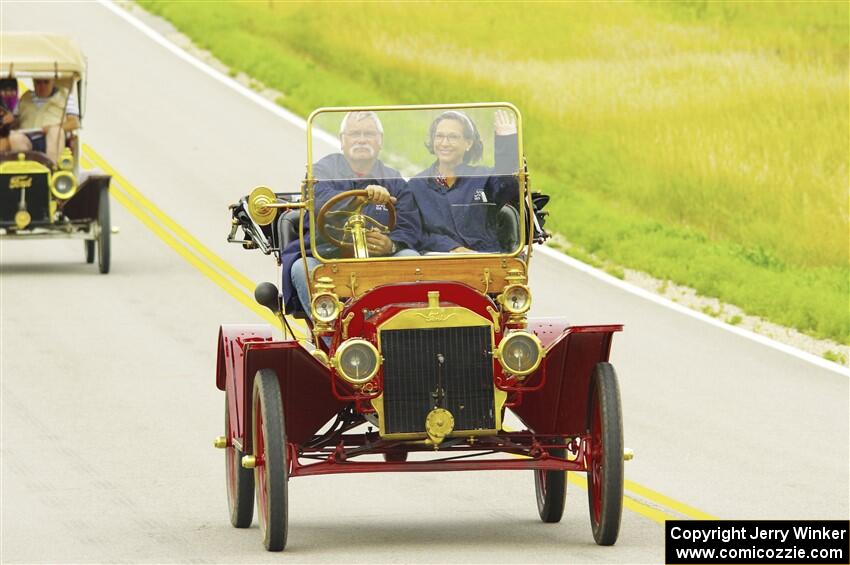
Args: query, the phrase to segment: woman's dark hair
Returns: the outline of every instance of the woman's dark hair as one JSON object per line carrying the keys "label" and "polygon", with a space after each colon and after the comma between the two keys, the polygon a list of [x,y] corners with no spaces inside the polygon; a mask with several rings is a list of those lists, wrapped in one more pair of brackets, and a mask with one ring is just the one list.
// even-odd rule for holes
{"label": "woman's dark hair", "polygon": [[472,140],[472,145],[465,153],[463,159],[463,164],[473,163],[480,159],[483,154],[483,145],[477,128],[472,120],[465,113],[458,111],[451,110],[442,113],[433,121],[430,127],[428,139],[425,143],[425,146],[431,154],[435,154],[434,145],[434,137],[436,129],[440,122],[447,119],[451,119],[457,121],[462,125],[464,137],[468,140]]}

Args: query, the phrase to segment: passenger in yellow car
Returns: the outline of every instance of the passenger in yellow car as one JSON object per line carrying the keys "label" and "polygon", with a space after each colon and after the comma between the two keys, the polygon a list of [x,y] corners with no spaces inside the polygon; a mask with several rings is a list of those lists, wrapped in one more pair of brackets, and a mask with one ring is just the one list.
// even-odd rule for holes
{"label": "passenger in yellow car", "polygon": [[[35,134],[31,139],[32,150],[45,152],[52,161],[57,161],[61,152],[65,146],[65,133],[80,128],[79,109],[75,96],[66,89],[57,87],[54,79],[34,79],[34,90],[26,92],[21,98],[17,111],[19,127],[24,130],[41,129],[42,135]],[[13,142],[13,150],[23,150],[15,148]]]}
{"label": "passenger in yellow car", "polygon": [[18,83],[16,78],[7,78],[5,79],[0,79],[0,152],[15,150],[20,151],[25,151],[31,148],[29,140],[23,133],[13,130],[16,122],[16,114],[18,103]]}

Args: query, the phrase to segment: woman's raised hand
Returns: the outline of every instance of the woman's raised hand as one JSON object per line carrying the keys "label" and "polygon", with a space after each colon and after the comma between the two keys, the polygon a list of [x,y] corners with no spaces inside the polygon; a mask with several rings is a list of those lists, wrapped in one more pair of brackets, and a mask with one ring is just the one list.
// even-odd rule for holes
{"label": "woman's raised hand", "polygon": [[500,136],[507,135],[513,135],[517,133],[517,126],[516,121],[512,113],[505,110],[496,110],[494,116],[494,126],[495,134]]}

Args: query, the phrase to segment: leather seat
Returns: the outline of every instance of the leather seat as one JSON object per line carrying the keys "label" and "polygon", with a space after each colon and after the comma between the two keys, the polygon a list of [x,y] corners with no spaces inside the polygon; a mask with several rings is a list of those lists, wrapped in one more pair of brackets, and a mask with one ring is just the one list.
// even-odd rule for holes
{"label": "leather seat", "polygon": [[517,248],[519,241],[519,215],[517,210],[510,204],[506,204],[499,210],[496,221],[497,235],[503,252],[512,252]]}

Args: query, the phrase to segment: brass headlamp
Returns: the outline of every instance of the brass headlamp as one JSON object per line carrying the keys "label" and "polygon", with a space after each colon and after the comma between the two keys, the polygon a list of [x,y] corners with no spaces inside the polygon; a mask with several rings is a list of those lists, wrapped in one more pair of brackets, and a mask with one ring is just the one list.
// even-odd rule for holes
{"label": "brass headlamp", "polygon": [[532,333],[520,330],[509,332],[501,341],[494,354],[506,372],[518,377],[524,377],[534,372],[539,366],[545,354],[540,340]]}
{"label": "brass headlamp", "polygon": [[311,301],[311,312],[314,324],[313,329],[313,333],[317,335],[327,333],[333,331],[333,327],[341,311],[342,306],[337,296],[334,291],[334,285],[333,280],[329,277],[319,277],[313,286],[313,297]]}
{"label": "brass headlamp", "polygon": [[338,317],[341,309],[341,305],[336,295],[331,292],[323,292],[314,296],[311,305],[312,314],[314,322],[332,324]]}
{"label": "brass headlamp", "polygon": [[52,193],[57,199],[66,200],[72,197],[76,191],[77,185],[76,179],[73,173],[67,170],[63,170],[53,174],[50,179],[50,188]]}
{"label": "brass headlamp", "polygon": [[527,284],[527,277],[520,269],[511,269],[506,276],[505,280],[507,284],[497,299],[503,310],[509,314],[507,322],[508,324],[524,326],[526,322],[526,314],[531,306],[531,294]]}
{"label": "brass headlamp", "polygon": [[361,338],[352,338],[342,343],[337,349],[331,361],[332,365],[342,379],[356,386],[361,386],[374,378],[380,368],[381,356],[376,347],[370,342]]}
{"label": "brass headlamp", "polygon": [[73,169],[74,165],[74,160],[72,152],[69,148],[65,148],[62,153],[57,163],[60,169],[69,171]]}
{"label": "brass headlamp", "polygon": [[529,310],[531,305],[531,295],[527,286],[523,284],[513,284],[504,288],[503,292],[499,295],[498,299],[505,310],[511,314],[523,314]]}

